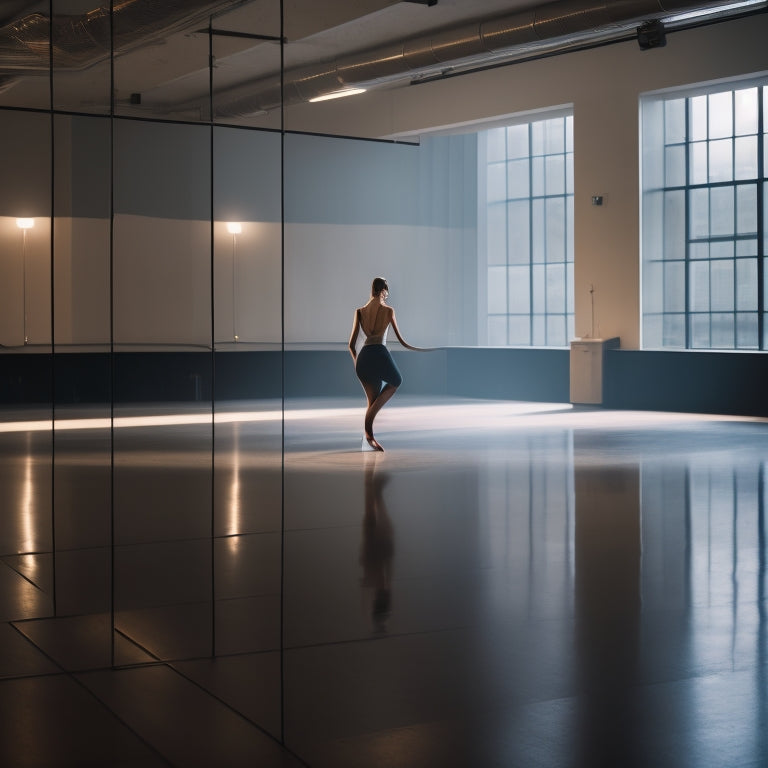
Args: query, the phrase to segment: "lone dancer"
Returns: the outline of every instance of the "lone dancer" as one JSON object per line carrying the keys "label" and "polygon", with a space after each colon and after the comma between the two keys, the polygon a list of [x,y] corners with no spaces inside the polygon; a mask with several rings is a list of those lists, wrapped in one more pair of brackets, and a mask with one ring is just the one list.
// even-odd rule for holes
{"label": "lone dancer", "polygon": [[[378,277],[373,280],[370,299],[363,307],[356,309],[349,343],[349,347],[355,366],[356,373],[361,382],[367,398],[368,406],[365,414],[363,448],[367,450],[366,443],[372,450],[383,451],[382,446],[375,440],[373,432],[373,423],[377,414],[393,395],[402,382],[402,377],[386,346],[386,335],[390,324],[400,343],[408,349],[417,351],[421,350],[406,343],[401,335],[395,319],[394,309],[386,304],[389,293],[388,283],[384,278]],[[358,334],[361,330],[365,336],[364,344],[358,354],[357,347]]]}

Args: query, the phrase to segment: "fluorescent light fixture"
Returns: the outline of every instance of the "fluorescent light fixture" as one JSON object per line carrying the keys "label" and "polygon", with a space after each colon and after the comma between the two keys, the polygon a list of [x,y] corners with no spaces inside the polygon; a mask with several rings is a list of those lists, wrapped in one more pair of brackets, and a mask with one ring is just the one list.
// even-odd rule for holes
{"label": "fluorescent light fixture", "polygon": [[238,222],[227,222],[227,231],[231,234],[240,234],[242,231],[242,224]]}
{"label": "fluorescent light fixture", "polygon": [[753,6],[765,5],[765,0],[742,0],[739,2],[731,2],[707,8],[674,15],[664,18],[665,23],[673,23],[710,15],[735,11]]}
{"label": "fluorescent light fixture", "polygon": [[309,102],[313,103],[333,99],[364,93],[367,89],[363,88],[347,88],[344,89],[328,93],[309,99]]}
{"label": "fluorescent light fixture", "polygon": [[35,222],[34,218],[17,218],[16,221],[17,227],[24,230],[33,228]]}

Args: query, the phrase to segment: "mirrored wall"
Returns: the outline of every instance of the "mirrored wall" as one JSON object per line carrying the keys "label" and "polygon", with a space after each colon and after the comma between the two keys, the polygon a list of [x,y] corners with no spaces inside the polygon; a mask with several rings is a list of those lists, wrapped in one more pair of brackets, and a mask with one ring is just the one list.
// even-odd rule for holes
{"label": "mirrored wall", "polygon": [[[338,452],[360,452],[363,397],[346,349],[355,307],[366,302],[373,276],[386,275],[405,337],[418,346],[472,345],[477,342],[476,220],[467,211],[474,194],[477,149],[473,138],[446,135],[421,144],[326,134],[298,88],[297,75],[309,51],[286,41],[308,39],[326,23],[308,13],[283,14],[279,0],[160,3],[137,1],[96,6],[83,0],[11,3],[0,20],[0,155],[5,179],[0,192],[0,403],[0,504],[17,511],[3,528],[2,556],[30,585],[18,628],[64,669],[74,671],[171,663],[211,690],[224,678],[207,679],[204,660],[216,659],[239,679],[258,681],[257,723],[281,737],[283,650],[302,635],[284,614],[304,611],[302,577],[285,583],[285,567],[302,559],[301,538],[285,539],[286,530],[301,531],[318,511],[333,512],[339,497],[373,484],[361,473],[329,494],[328,478],[306,461],[318,410],[338,409]],[[411,355],[394,348],[411,396],[445,389],[447,352]]]}
{"label": "mirrored wall", "polygon": [[[156,2],[94,7],[92,2],[17,3],[0,25],[4,54],[0,100],[0,154],[5,182],[0,193],[0,426],[3,461],[2,505],[16,511],[4,527],[2,552],[31,585],[19,628],[67,671],[188,660],[190,678],[198,672],[193,660],[249,654],[264,697],[258,721],[279,738],[280,708],[283,338],[283,143],[280,95],[281,3],[193,2],[159,10]],[[263,110],[244,103],[239,81],[245,65],[270,74],[277,84],[276,101]]]}

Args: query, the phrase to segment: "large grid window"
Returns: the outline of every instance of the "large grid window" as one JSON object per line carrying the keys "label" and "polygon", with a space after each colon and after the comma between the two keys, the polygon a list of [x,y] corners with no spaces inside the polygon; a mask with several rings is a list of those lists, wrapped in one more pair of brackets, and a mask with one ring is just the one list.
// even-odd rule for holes
{"label": "large grid window", "polygon": [[765,129],[765,116],[768,109],[768,90],[763,83],[750,83],[740,87],[681,96],[647,99],[643,103],[643,346],[647,348],[715,349],[766,349],[765,279],[766,233],[766,186],[768,182],[768,136]]}
{"label": "large grid window", "polygon": [[487,288],[485,340],[488,345],[566,346],[573,335],[573,121],[571,114],[491,129],[479,134],[479,250],[486,274],[482,276]]}

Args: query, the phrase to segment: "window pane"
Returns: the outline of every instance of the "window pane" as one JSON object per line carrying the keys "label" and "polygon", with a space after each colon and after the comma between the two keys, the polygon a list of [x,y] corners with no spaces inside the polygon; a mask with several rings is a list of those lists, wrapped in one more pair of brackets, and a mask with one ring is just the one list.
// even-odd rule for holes
{"label": "window pane", "polygon": [[691,339],[690,343],[692,348],[710,348],[710,314],[692,314],[690,317],[690,323]]}
{"label": "window pane", "polygon": [[503,346],[507,344],[507,315],[500,316],[489,316],[487,328],[488,336],[488,344],[492,346]]}
{"label": "window pane", "polygon": [[491,129],[486,132],[486,151],[488,163],[505,160],[505,130],[502,128]]}
{"label": "window pane", "polygon": [[569,196],[566,200],[566,260],[572,264],[574,260],[574,200],[573,196]]}
{"label": "window pane", "polygon": [[663,327],[662,346],[678,348],[685,348],[685,314],[669,314],[663,316]]}
{"label": "window pane", "polygon": [[542,155],[545,153],[545,127],[543,121],[530,123],[531,151],[531,156]]}
{"label": "window pane", "polygon": [[709,181],[714,183],[722,181],[731,181],[733,178],[733,144],[731,139],[724,139],[710,142],[709,147]]}
{"label": "window pane", "polygon": [[744,240],[738,240],[736,244],[736,256],[757,256],[757,239],[746,239]]}
{"label": "window pane", "polygon": [[757,177],[758,173],[757,136],[748,136],[735,139],[735,164],[734,173],[736,179],[753,179]]}
{"label": "window pane", "polygon": [[683,191],[667,192],[665,198],[664,233],[664,258],[669,259],[683,259],[685,254],[685,197]]}
{"label": "window pane", "polygon": [[[566,265],[566,288],[565,292],[566,296],[566,311],[569,315],[573,315],[574,311],[574,301],[573,290],[572,288],[574,284],[574,265],[572,261]],[[573,334],[569,334],[570,337]]]}
{"label": "window pane", "polygon": [[733,101],[732,92],[728,91],[723,93],[709,95],[709,139],[715,139],[733,135]]}
{"label": "window pane", "polygon": [[508,311],[512,313],[530,313],[530,268],[526,266],[522,267],[510,267],[508,274],[508,288],[509,302]]}
{"label": "window pane", "polygon": [[510,202],[507,207],[509,227],[508,235],[509,253],[509,264],[526,264],[530,262],[530,205],[527,199]]}
{"label": "window pane", "polygon": [[547,154],[565,153],[565,122],[563,118],[557,118],[545,121],[545,129],[546,133],[545,150]]}
{"label": "window pane", "polygon": [[715,241],[710,244],[710,259],[732,259],[734,256],[734,241],[730,240],[725,241]]}
{"label": "window pane", "polygon": [[663,307],[662,297],[663,297],[663,262],[650,262],[645,265],[643,272],[642,299],[644,313],[658,313],[662,311]]}
{"label": "window pane", "polygon": [[507,166],[508,173],[507,180],[508,195],[509,199],[529,198],[530,191],[529,162],[527,158],[522,160],[517,160],[509,162]]}
{"label": "window pane", "polygon": [[509,159],[527,158],[529,153],[528,124],[512,126],[507,127],[507,155]]}
{"label": "window pane", "polygon": [[737,230],[738,234],[753,234],[757,233],[758,226],[757,205],[757,187],[753,185],[741,185],[736,189],[737,205]]}
{"label": "window pane", "polygon": [[564,265],[550,265],[547,265],[547,308],[548,312],[558,312],[565,313],[565,272]]}
{"label": "window pane", "polygon": [[542,314],[537,314],[532,317],[532,345],[537,346],[547,346],[546,327],[546,316]]}
{"label": "window pane", "polygon": [[532,245],[532,261],[535,263],[544,263],[546,254],[544,200],[533,200],[532,205],[531,239]]}
{"label": "window pane", "polygon": [[711,209],[711,234],[715,236],[730,235],[734,234],[735,228],[734,213],[734,190],[730,187],[716,187],[711,189],[710,201]]}
{"label": "window pane", "polygon": [[[768,295],[768,258],[763,260],[763,287],[764,295]],[[766,317],[768,317],[768,312],[766,312]],[[763,308],[764,313],[766,308]]]}
{"label": "window pane", "polygon": [[645,315],[643,321],[643,348],[657,348],[662,346],[663,337],[662,336],[662,317],[659,315]]}
{"label": "window pane", "polygon": [[566,193],[573,196],[574,190],[573,167],[573,153],[568,153],[565,158],[566,176]]}
{"label": "window pane", "polygon": [[736,317],[736,347],[743,349],[757,349],[759,341],[758,336],[758,313],[739,313]]}
{"label": "window pane", "polygon": [[565,204],[564,198],[546,199],[546,260],[549,262],[561,262],[565,261]]}
{"label": "window pane", "polygon": [[544,158],[540,156],[531,158],[531,185],[532,183],[531,195],[539,197],[545,195],[545,177],[544,166],[545,168]]}
{"label": "window pane", "polygon": [[711,344],[712,348],[730,349],[734,347],[735,343],[735,319],[733,314],[729,313],[713,314],[711,317]]}
{"label": "window pane", "polygon": [[566,339],[566,331],[565,316],[551,315],[547,317],[547,338],[546,343],[550,346],[565,346],[567,342]]}
{"label": "window pane", "polygon": [[690,163],[689,175],[691,184],[703,184],[708,182],[708,146],[706,142],[700,142],[690,145],[690,151],[689,149]]}
{"label": "window pane", "polygon": [[702,243],[691,243],[689,249],[689,254],[691,259],[708,259],[710,255],[709,243],[706,242]]}
{"label": "window pane", "polygon": [[530,345],[530,316],[512,315],[508,319],[508,343],[511,345]]}
{"label": "window pane", "polygon": [[695,141],[702,140],[707,138],[707,96],[698,96],[690,99],[690,140]]}
{"label": "window pane", "polygon": [[507,271],[505,267],[492,267],[488,269],[488,310],[489,314],[499,314],[507,312]]}
{"label": "window pane", "polygon": [[562,194],[565,192],[565,160],[564,155],[552,155],[545,158],[545,175],[546,179],[545,186],[547,195]]}
{"label": "window pane", "polygon": [[727,261],[711,261],[711,309],[714,311],[731,311],[735,308],[734,295],[734,262],[729,260]]}
{"label": "window pane", "polygon": [[573,117],[574,116],[570,115],[565,118],[565,151],[572,154],[573,152]]}
{"label": "window pane", "polygon": [[[533,279],[532,280],[533,312],[538,314],[546,312],[546,282],[545,267],[542,265],[537,265],[532,268]],[[545,342],[542,341],[537,343],[543,344]]]}
{"label": "window pane", "polygon": [[690,285],[689,290],[689,310],[695,312],[706,312],[710,310],[710,276],[709,263],[705,261],[699,262],[692,262],[689,266]]}
{"label": "window pane", "polygon": [[487,207],[487,217],[486,244],[488,263],[492,265],[506,263],[506,255],[507,251],[506,234],[507,230],[505,213],[506,209],[503,204],[496,204]]}
{"label": "window pane", "polygon": [[756,133],[758,128],[758,89],[755,87],[746,89],[735,91],[735,134],[740,136]]}
{"label": "window pane", "polygon": [[664,263],[664,312],[680,312],[685,311],[685,266],[683,262]]}
{"label": "window pane", "polygon": [[665,197],[666,193],[656,192],[651,192],[643,194],[642,229],[642,248],[644,261],[663,257],[663,214]]}
{"label": "window pane", "polygon": [[690,194],[690,234],[691,238],[696,239],[708,237],[710,228],[709,219],[709,189],[693,189]]}
{"label": "window pane", "polygon": [[506,163],[496,163],[488,166],[487,171],[487,198],[488,202],[492,202],[501,201],[506,199]]}
{"label": "window pane", "polygon": [[682,186],[686,184],[685,149],[684,145],[678,145],[665,148],[665,185],[669,187],[676,186]]}
{"label": "window pane", "polygon": [[665,143],[669,144],[676,143],[680,143],[685,141],[685,98],[666,101],[664,105]]}
{"label": "window pane", "polygon": [[763,252],[768,254],[768,226],[766,226],[766,222],[768,222],[768,181],[763,186]]}
{"label": "window pane", "polygon": [[754,311],[758,309],[757,259],[750,259],[736,261],[736,309],[743,311]]}

